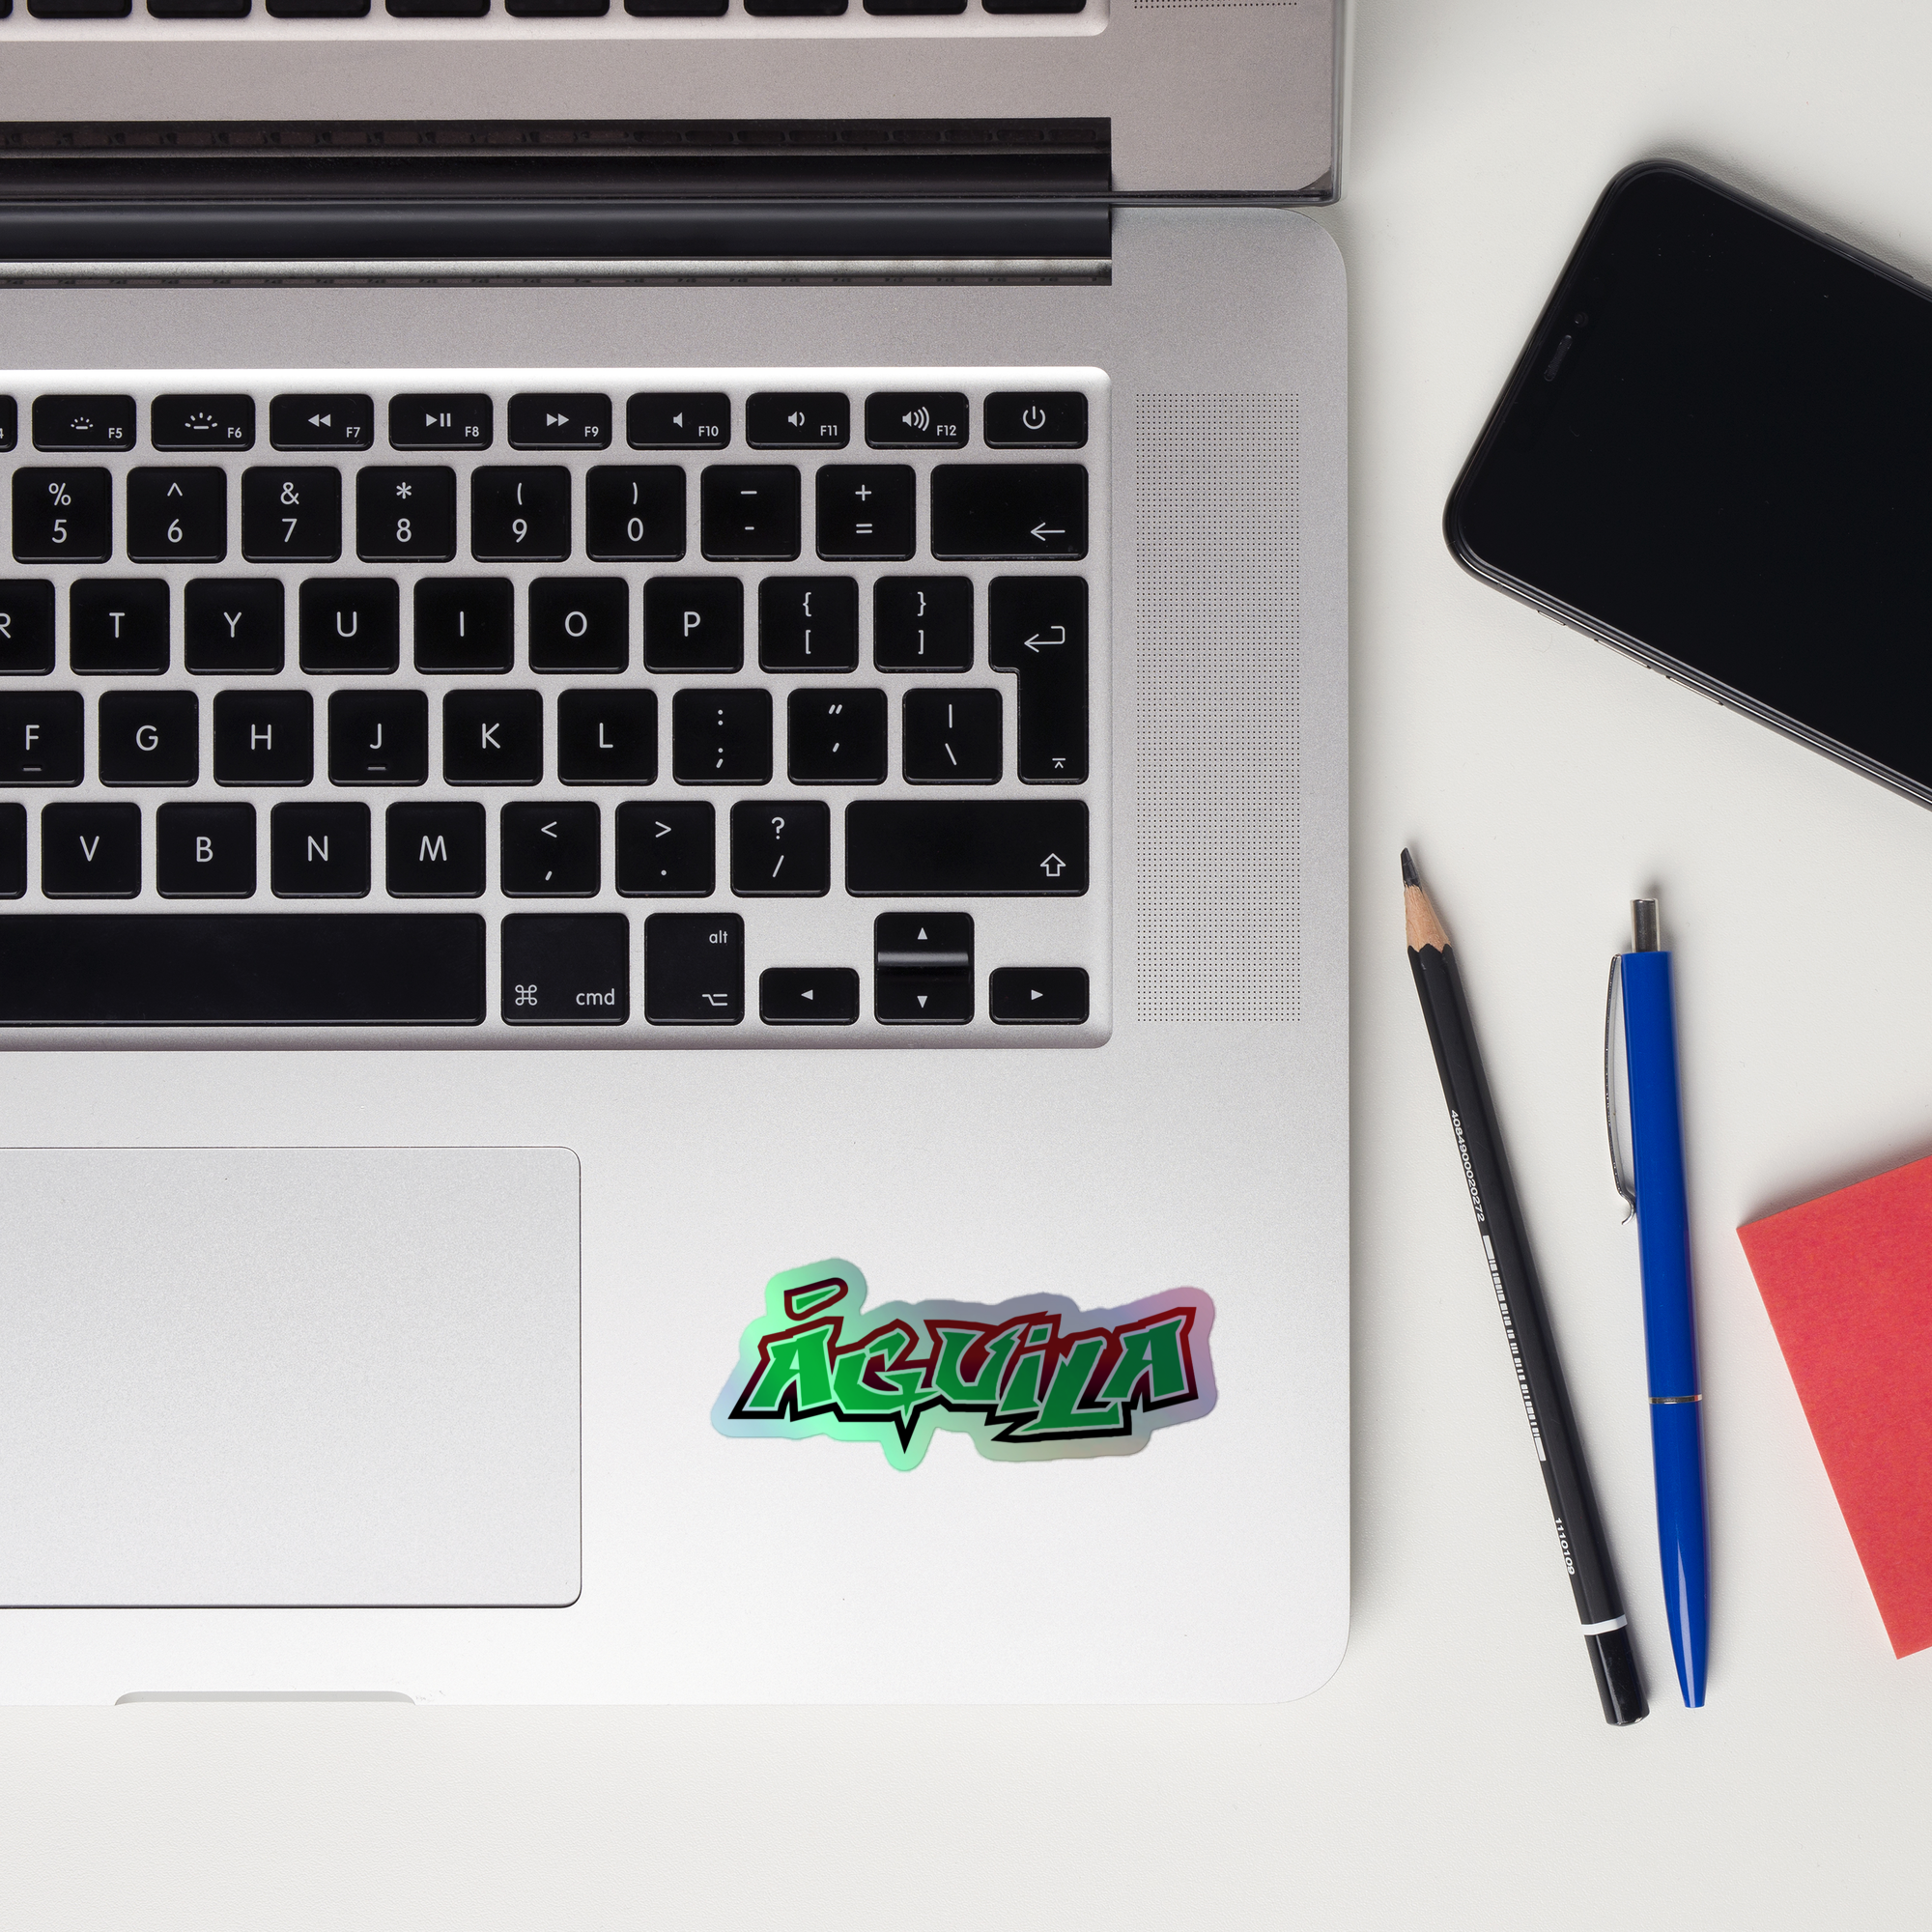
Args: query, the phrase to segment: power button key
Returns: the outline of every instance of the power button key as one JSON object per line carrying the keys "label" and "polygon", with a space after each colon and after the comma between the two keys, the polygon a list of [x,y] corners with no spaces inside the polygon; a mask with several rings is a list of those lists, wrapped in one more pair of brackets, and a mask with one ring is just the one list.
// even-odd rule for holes
{"label": "power button key", "polygon": [[991,448],[1079,448],[1088,440],[1088,402],[1083,392],[1010,391],[990,393],[983,404],[983,442]]}

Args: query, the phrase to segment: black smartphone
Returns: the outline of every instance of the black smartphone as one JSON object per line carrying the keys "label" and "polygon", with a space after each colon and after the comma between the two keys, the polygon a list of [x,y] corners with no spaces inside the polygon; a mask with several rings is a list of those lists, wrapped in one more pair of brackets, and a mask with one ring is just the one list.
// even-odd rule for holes
{"label": "black smartphone", "polygon": [[1444,527],[1455,556],[1478,577],[1918,798],[1932,804],[1932,296],[1897,273],[1685,167],[1654,161],[1626,170],[1606,189],[1449,499]]}

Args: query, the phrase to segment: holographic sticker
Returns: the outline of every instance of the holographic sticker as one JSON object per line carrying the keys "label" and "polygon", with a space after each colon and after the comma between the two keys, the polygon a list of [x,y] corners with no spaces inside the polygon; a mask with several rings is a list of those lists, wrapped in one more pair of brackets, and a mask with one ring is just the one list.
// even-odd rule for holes
{"label": "holographic sticker", "polygon": [[1207,1293],[1183,1287],[1114,1308],[1084,1310],[1064,1297],[1033,1294],[991,1305],[944,1300],[886,1304],[863,1314],[868,1290],[860,1269],[834,1259],[776,1275],[767,1284],[765,1313],[744,1331],[738,1368],[713,1406],[713,1425],[725,1435],[876,1441],[894,1468],[917,1467],[939,1428],[966,1434],[985,1458],[1021,1462],[1136,1453],[1154,1430],[1205,1417],[1217,1400],[1208,1342],[1215,1311]]}

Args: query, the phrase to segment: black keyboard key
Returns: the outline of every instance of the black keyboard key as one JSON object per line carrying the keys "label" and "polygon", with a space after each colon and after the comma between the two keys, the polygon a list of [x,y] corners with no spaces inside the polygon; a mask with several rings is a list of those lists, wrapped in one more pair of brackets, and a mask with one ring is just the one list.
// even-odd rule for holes
{"label": "black keyboard key", "polygon": [[0,452],[12,451],[16,445],[18,438],[18,412],[16,399],[10,395],[0,395]]}
{"label": "black keyboard key", "polygon": [[364,467],[356,475],[356,553],[363,561],[382,560],[448,561],[456,554],[455,471],[447,467]]}
{"label": "black keyboard key", "polygon": [[715,808],[709,803],[664,803],[627,802],[617,807],[615,881],[618,894],[628,896],[706,897],[715,891]]}
{"label": "black keyboard key", "polygon": [[213,701],[213,775],[217,785],[307,785],[314,776],[314,710],[311,693],[299,689],[217,692]]}
{"label": "black keyboard key", "polygon": [[755,17],[841,16],[847,10],[848,0],[745,0],[746,13]]}
{"label": "black keyboard key", "polygon": [[[963,392],[879,392],[867,397],[865,412],[866,440],[873,448],[964,447],[970,440],[970,406]],[[959,12],[958,5],[933,11]]]}
{"label": "black keyboard key", "polygon": [[887,775],[887,704],[884,692],[876,689],[794,690],[787,699],[787,771],[792,782],[800,784],[878,784]]}
{"label": "black keyboard key", "polygon": [[539,579],[529,586],[528,660],[531,670],[541,672],[617,672],[629,668],[629,587],[622,578]]}
{"label": "black keyboard key", "polygon": [[[749,396],[746,407],[746,440],[754,448],[843,448],[850,439],[850,405],[848,396],[836,392],[763,392]],[[802,11],[818,13],[836,10],[813,7]]]}
{"label": "black keyboard key", "polygon": [[487,829],[484,807],[474,802],[391,804],[385,814],[385,890],[390,896],[477,897],[485,889]]}
{"label": "black keyboard key", "polygon": [[768,968],[759,976],[759,1018],[768,1025],[850,1025],[857,1022],[860,1009],[860,981],[858,972],[849,968]]}
{"label": "black keyboard key", "polygon": [[1018,731],[1017,775],[1026,783],[1081,783],[1088,778],[1089,754],[1088,586],[1085,579],[1069,577],[1006,577],[993,579],[988,595],[988,663],[994,669],[1017,673]]}
{"label": "black keyboard key", "polygon": [[[608,395],[593,393],[526,393],[512,396],[508,409],[508,439],[513,447],[534,449],[607,448],[611,440],[611,405]],[[590,14],[604,14],[609,0],[594,5],[577,4],[523,8],[512,6],[510,12]]]}
{"label": "black keyboard key", "polygon": [[896,15],[907,14],[957,14],[965,12],[965,0],[864,0],[866,11],[873,14]]}
{"label": "black keyboard key", "polygon": [[626,11],[632,15],[641,17],[720,17],[725,13],[727,0],[625,0]]}
{"label": "black keyboard key", "polygon": [[488,13],[491,0],[386,0],[386,11],[394,17],[478,17]]}
{"label": "black keyboard key", "polygon": [[[487,449],[493,441],[493,400],[485,393],[416,394],[400,394],[390,400],[388,417],[390,446],[400,450],[455,448]],[[392,0],[389,9],[393,14],[399,11]]]}
{"label": "black keyboard key", "polygon": [[1088,889],[1089,827],[1087,805],[1078,800],[918,800],[859,801],[845,807],[846,889],[855,895],[1028,895],[1073,896]]}
{"label": "black keyboard key", "polygon": [[[245,450],[253,447],[256,432],[256,412],[253,397],[235,394],[160,395],[152,403],[150,440],[155,449],[164,451],[210,450]],[[150,11],[162,17],[155,4],[150,0]],[[235,11],[245,13],[245,5]]]}
{"label": "black keyboard key", "polygon": [[384,673],[396,671],[400,661],[398,587],[392,579],[340,579],[304,580],[298,589],[298,655],[301,670],[311,673],[350,672]]}
{"label": "black keyboard key", "polygon": [[975,937],[973,918],[965,913],[880,914],[874,923],[874,1014],[882,1024],[966,1024],[973,1018],[975,987]]}
{"label": "black keyboard key", "polygon": [[601,812],[594,803],[507,805],[502,808],[500,819],[500,883],[502,892],[509,896],[595,896],[601,885]]}
{"label": "black keyboard key", "polygon": [[137,418],[133,397],[125,395],[46,395],[36,398],[32,411],[33,438],[36,448],[43,451],[120,450],[133,447],[137,440]]}
{"label": "black keyboard key", "polygon": [[880,578],[874,585],[874,666],[882,671],[965,671],[974,662],[973,614],[973,585],[970,578]]}
{"label": "black keyboard key", "polygon": [[57,19],[128,17],[131,11],[131,0],[28,0],[28,12],[32,16]]}
{"label": "black keyboard key", "polygon": [[84,758],[84,706],[79,693],[42,690],[29,693],[0,693],[0,782],[20,785],[73,785],[82,781]]}
{"label": "black keyboard key", "polygon": [[564,691],[557,699],[557,760],[559,780],[568,784],[651,785],[657,778],[657,696],[652,690],[590,690]]}
{"label": "black keyboard key", "polygon": [[759,663],[762,669],[774,671],[851,671],[857,668],[859,654],[858,586],[855,579],[844,577],[765,578],[759,585]]}
{"label": "black keyboard key", "polygon": [[1084,1025],[1090,1013],[1089,980],[1084,968],[1001,968],[989,975],[988,1015],[995,1023],[1009,1025]]}
{"label": "black keyboard key", "polygon": [[995,14],[1074,14],[1085,11],[1087,0],[983,0],[986,12]]}
{"label": "black keyboard key", "polygon": [[332,784],[417,785],[428,781],[428,699],[424,691],[391,690],[337,691],[328,697],[328,776]]}
{"label": "black keyboard key", "polygon": [[773,709],[770,692],[763,690],[680,690],[672,700],[672,772],[677,783],[764,784],[771,781],[773,766]]}
{"label": "black keyboard key", "polygon": [[127,485],[126,552],[130,560],[139,562],[173,561],[219,562],[225,558],[227,547],[227,476],[217,468],[136,469],[129,472]]}
{"label": "black keyboard key", "polygon": [[339,558],[342,547],[342,496],[340,471],[331,468],[251,468],[243,472],[242,487],[242,553],[248,561],[330,562]]}
{"label": "black keyboard key", "polygon": [[622,1024],[629,1019],[629,923],[623,914],[558,915],[520,914],[504,918],[501,929],[501,1015],[509,1024]]}
{"label": "black keyboard key", "polygon": [[201,674],[279,673],[285,663],[285,593],[280,579],[191,579],[184,593],[184,665],[188,671]]}
{"label": "black keyboard key", "polygon": [[657,1025],[732,1025],[742,1022],[744,1009],[744,923],[738,915],[658,913],[645,921],[645,1018]]}
{"label": "black keyboard key", "polygon": [[907,782],[915,784],[990,784],[998,781],[1003,772],[1003,705],[1000,692],[981,689],[939,690],[924,689],[906,693],[903,704],[902,772]]}
{"label": "black keyboard key", "polygon": [[106,469],[22,469],[13,472],[13,551],[18,561],[81,563],[105,561],[111,554],[111,478]]}
{"label": "black keyboard key", "polygon": [[[1082,392],[1021,391],[989,393],[983,405],[982,438],[989,448],[1082,448],[1088,440],[1088,401]],[[1041,8],[1037,11],[1079,11],[1078,7],[1067,9]],[[987,12],[1003,11],[989,4]]]}
{"label": "black keyboard key", "polygon": [[270,810],[270,878],[273,895],[285,897],[366,897],[370,888],[371,819],[368,806],[357,804],[280,804]]}
{"label": "black keyboard key", "polygon": [[413,593],[413,661],[417,670],[428,672],[509,672],[514,665],[514,587],[507,578],[417,579]]}
{"label": "black keyboard key", "polygon": [[823,896],[829,893],[831,880],[830,811],[826,802],[813,800],[763,800],[734,804],[730,813],[731,892],[738,896]]}
{"label": "black keyboard key", "polygon": [[354,18],[366,16],[370,10],[370,0],[266,0],[267,11],[271,16],[296,18],[316,17],[333,17]]}
{"label": "black keyboard key", "polygon": [[99,754],[98,777],[106,785],[187,785],[199,778],[199,699],[194,692],[139,691],[104,693],[98,702]]}
{"label": "black keyboard key", "polygon": [[0,920],[0,1025],[221,1025],[242,1026],[478,1024],[484,1017],[485,922],[476,914],[58,914]]}
{"label": "black keyboard key", "polygon": [[792,466],[711,466],[702,472],[700,491],[701,554],[712,560],[790,560],[800,554],[800,476]]}
{"label": "black keyboard key", "polygon": [[915,476],[910,466],[889,465],[855,466],[827,465],[818,469],[816,481],[816,550],[821,558],[842,560],[901,560],[912,557],[916,547]]}
{"label": "black keyboard key", "polygon": [[931,478],[931,548],[934,557],[1078,559],[1087,555],[1087,472],[1084,466],[1057,464],[1005,465],[938,465]]}
{"label": "black keyboard key", "polygon": [[164,579],[76,579],[70,590],[70,668],[78,674],[159,674],[168,668],[170,660],[169,585]]}
{"label": "black keyboard key", "polygon": [[374,405],[370,396],[355,394],[291,394],[272,397],[270,408],[270,442],[277,449],[364,449],[374,446]]}
{"label": "black keyboard key", "polygon": [[644,663],[653,671],[737,671],[744,663],[744,613],[742,582],[735,578],[654,578],[647,581],[643,589]]}
{"label": "black keyboard key", "polygon": [[479,560],[563,560],[571,554],[571,483],[569,470],[561,466],[517,468],[486,466],[473,470],[471,480],[471,554]]}
{"label": "black keyboard key", "polygon": [[[667,392],[634,394],[627,404],[627,440],[634,449],[723,448],[731,440],[731,415],[729,396],[720,392]],[[722,0],[709,0],[701,8],[694,0],[693,13],[700,14],[721,14],[725,11]],[[646,14],[647,8],[627,2],[627,10],[635,14]]]}
{"label": "black keyboard key", "polygon": [[54,593],[52,582],[43,580],[0,580],[0,676],[44,674],[53,671],[55,662]]}
{"label": "black keyboard key", "polygon": [[540,694],[529,690],[500,690],[489,691],[453,691],[444,695],[442,720],[443,778],[449,784],[533,784],[541,781],[543,766],[543,702]]}
{"label": "black keyboard key", "polygon": [[21,897],[25,895],[27,878],[26,810],[20,803],[0,802],[0,899]]}
{"label": "black keyboard key", "polygon": [[142,883],[141,824],[139,807],[129,804],[74,804],[43,807],[41,825],[41,875],[43,895],[52,898],[138,896]]}
{"label": "black keyboard key", "polygon": [[251,897],[257,885],[257,836],[255,808],[247,804],[173,803],[161,806],[156,813],[156,884],[162,897]]}
{"label": "black keyboard key", "polygon": [[675,560],[683,557],[686,550],[686,472],[677,466],[599,466],[591,469],[586,479],[585,554],[597,560]]}

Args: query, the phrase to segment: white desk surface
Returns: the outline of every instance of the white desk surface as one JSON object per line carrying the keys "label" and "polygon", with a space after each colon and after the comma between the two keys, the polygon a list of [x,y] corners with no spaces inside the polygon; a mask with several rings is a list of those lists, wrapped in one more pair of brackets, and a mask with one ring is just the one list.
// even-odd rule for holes
{"label": "white desk surface", "polygon": [[[505,1712],[281,1706],[0,1713],[9,1920],[45,1926],[887,1927],[1083,1926],[1563,1927],[1924,1923],[1932,1768],[1932,1653],[1893,1662],[1732,1230],[1742,1220],[1932,1149],[1932,1005],[1924,986],[1932,815],[1490,593],[1456,570],[1438,533],[1445,492],[1595,196],[1616,168],[1649,154],[1697,160],[1932,276],[1932,10],[1912,0],[1360,1],[1350,197],[1329,215],[1352,286],[1355,1005],[1355,1583],[1351,1650],[1331,1685],[1296,1707],[1208,1711]],[[1677,952],[1715,1537],[1710,1706],[1677,1709],[1656,1572],[1634,1240],[1609,1193],[1599,1094],[1603,977],[1634,893],[1656,889]],[[1396,854],[1411,840],[1459,946],[1656,1702],[1647,1723],[1616,1734],[1599,1718],[1403,953]]]}

